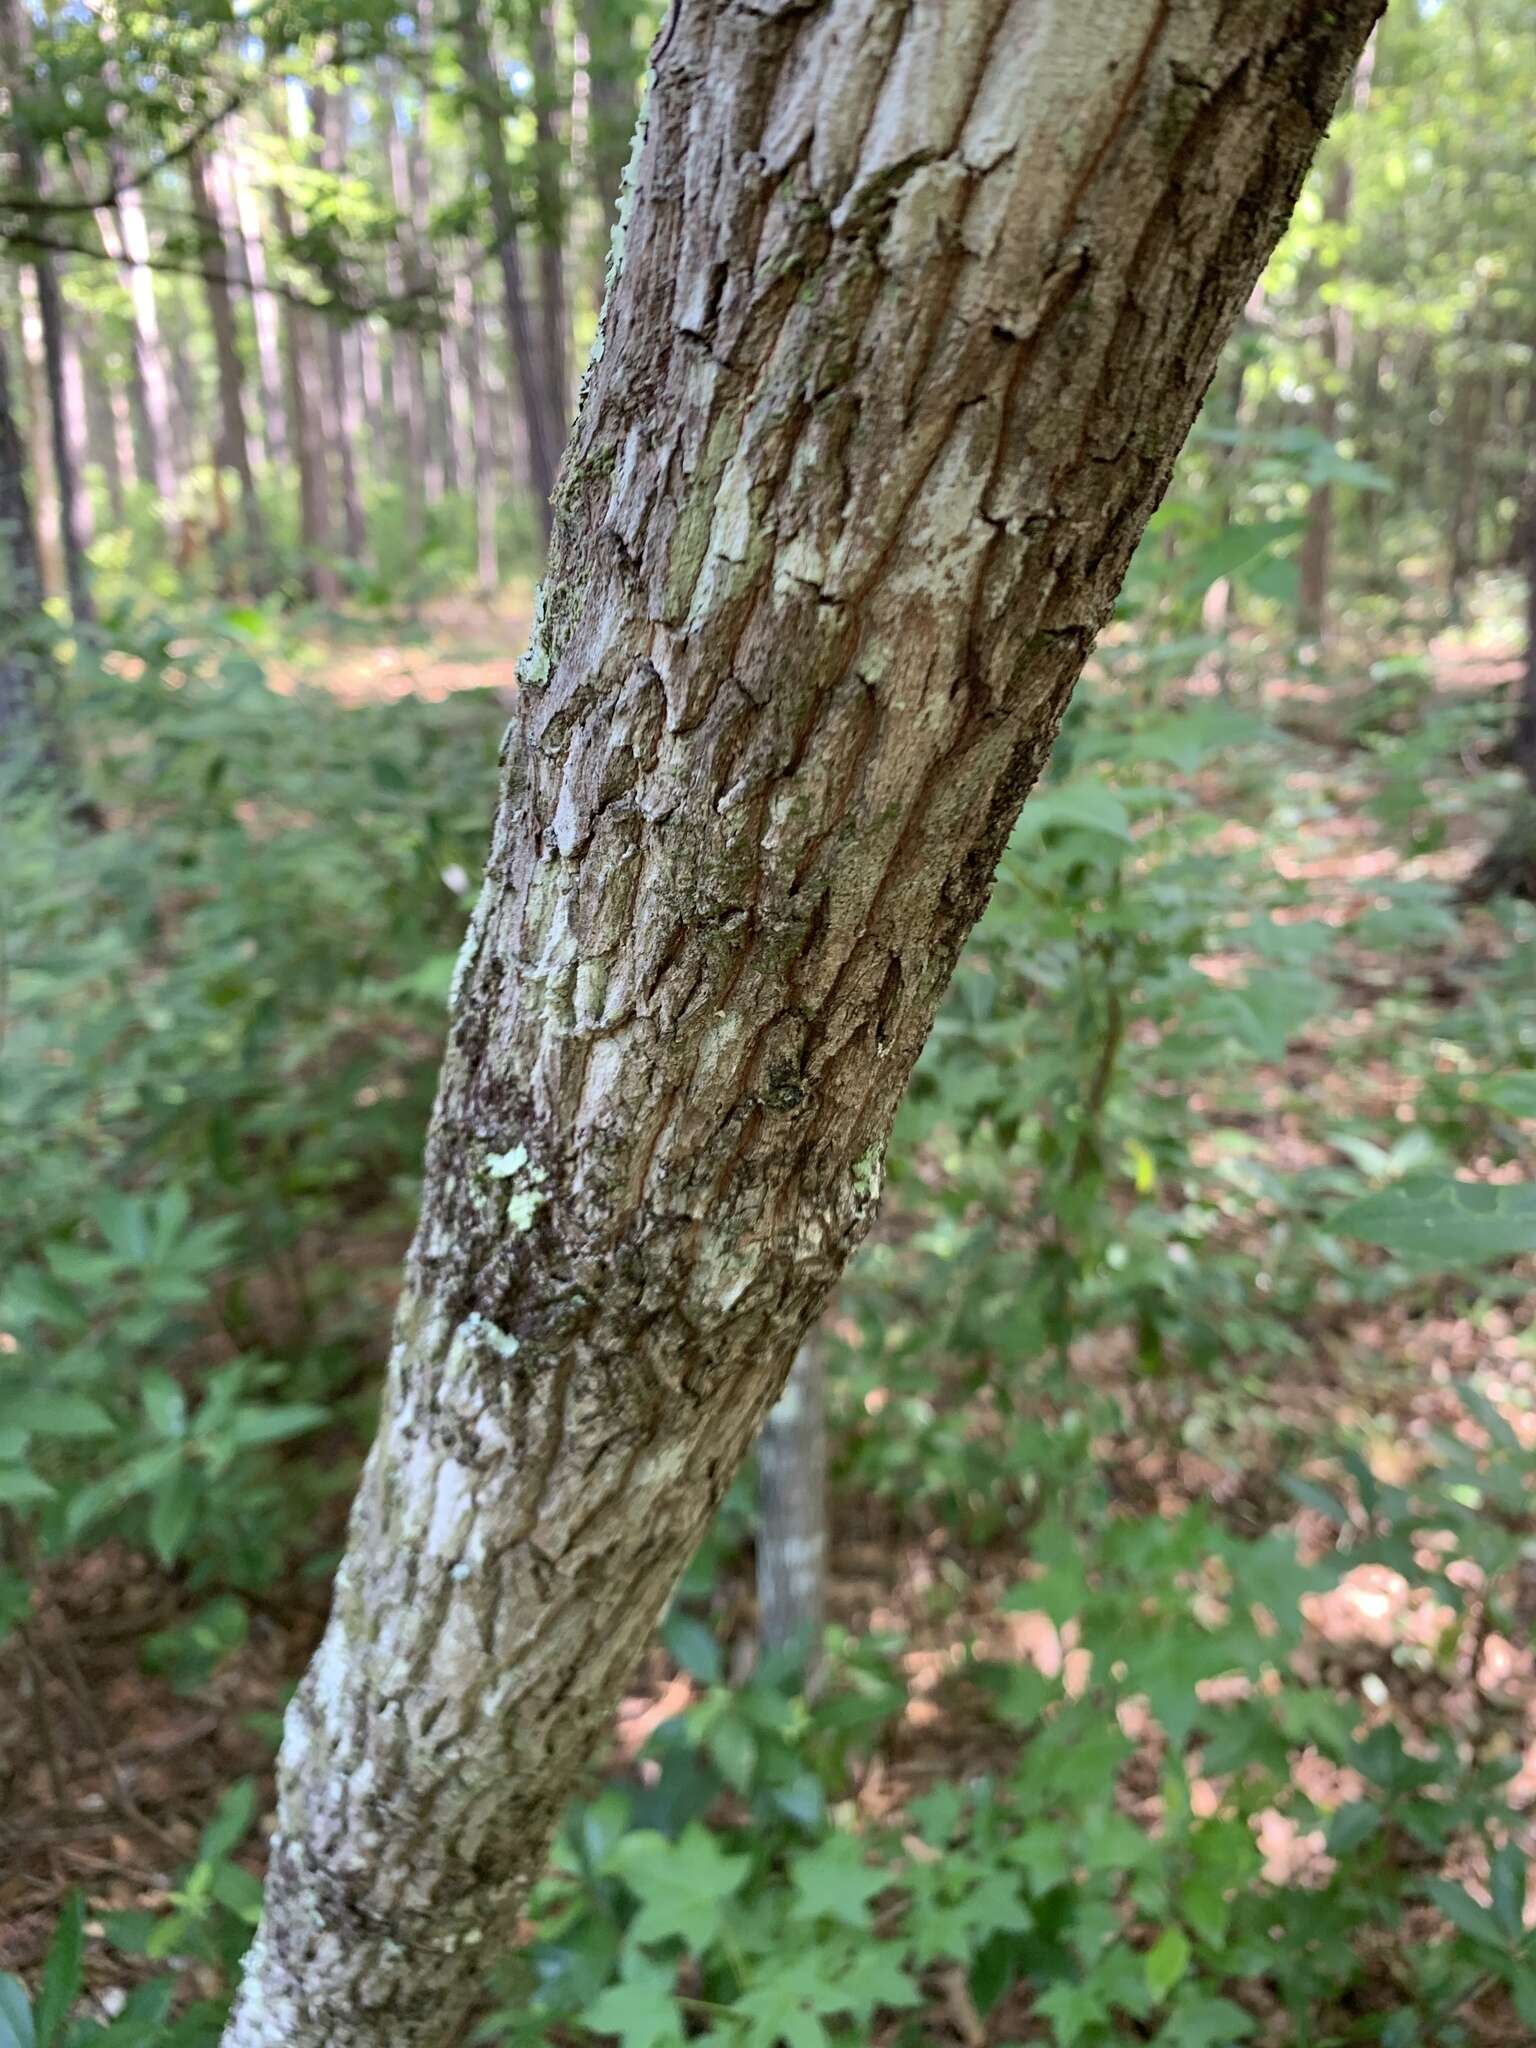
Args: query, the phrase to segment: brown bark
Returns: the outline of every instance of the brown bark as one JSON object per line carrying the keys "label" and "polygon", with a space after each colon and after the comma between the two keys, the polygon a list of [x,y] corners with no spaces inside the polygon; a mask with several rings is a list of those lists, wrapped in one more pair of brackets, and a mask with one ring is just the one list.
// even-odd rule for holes
{"label": "brown bark", "polygon": [[996,862],[1211,374],[1377,8],[1368,0],[842,0],[775,11],[688,0],[664,30],[624,255],[564,473],[546,588],[523,676],[484,890],[466,943],[378,1438],[361,1486],[327,1635],[287,1719],[267,1901],[227,2048],[436,2048],[465,2039],[483,1956],[509,1937],[553,1825],[669,1592],[873,1211],[891,1118]]}

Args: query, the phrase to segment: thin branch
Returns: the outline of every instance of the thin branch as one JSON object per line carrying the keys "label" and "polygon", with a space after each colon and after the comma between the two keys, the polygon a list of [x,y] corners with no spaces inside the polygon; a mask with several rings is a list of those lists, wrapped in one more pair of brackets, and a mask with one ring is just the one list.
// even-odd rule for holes
{"label": "thin branch", "polygon": [[243,105],[257,89],[258,80],[249,80],[236,87],[218,107],[202,115],[180,139],[143,164],[116,178],[101,192],[88,197],[51,198],[0,191],[0,204],[6,211],[50,215],[90,212],[112,208],[124,193],[134,190],[196,150],[210,133]]}

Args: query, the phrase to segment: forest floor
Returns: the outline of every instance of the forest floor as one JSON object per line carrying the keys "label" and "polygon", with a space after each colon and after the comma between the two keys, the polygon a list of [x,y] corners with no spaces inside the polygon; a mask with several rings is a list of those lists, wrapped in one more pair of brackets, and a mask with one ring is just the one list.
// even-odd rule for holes
{"label": "forest floor", "polygon": [[[162,1906],[220,1792],[241,1775],[259,1776],[269,1808],[271,1740],[284,1697],[319,1639],[327,1586],[312,1564],[260,1598],[248,1640],[191,1696],[142,1668],[140,1644],[186,1618],[202,1598],[183,1581],[109,1545],[66,1573],[44,1574],[45,1594],[0,1694],[0,1738],[17,1803],[0,1821],[0,1968],[33,1975],[65,1892],[82,1888],[94,1927],[105,1910]],[[1126,1422],[1113,1453],[1118,1486],[1143,1512],[1173,1515],[1195,1502],[1242,1503],[1247,1518],[1295,1527],[1304,1546],[1329,1542],[1328,1529],[1271,1483],[1278,1422],[1313,1440],[1342,1422],[1366,1425],[1379,1478],[1401,1477],[1430,1431],[1466,1428],[1454,1387],[1472,1374],[1524,1438],[1536,1423],[1536,1357],[1520,1316],[1501,1308],[1471,1317],[1453,1289],[1354,1315],[1320,1307],[1304,1355],[1266,1395],[1271,1408],[1214,1457],[1188,1449],[1161,1417],[1169,1386],[1138,1375],[1128,1345],[1094,1338],[1073,1361],[1085,1380],[1119,1398]],[[1054,1671],[1075,1655],[1074,1635],[1040,1615],[1001,1612],[1021,1562],[1009,1549],[970,1550],[943,1526],[901,1513],[888,1501],[838,1492],[832,1508],[831,1614],[852,1632],[899,1632],[910,1698],[895,1738],[864,1776],[858,1798],[887,1816],[928,1784],[994,1758],[1001,1731],[977,1716],[957,1673],[967,1643]],[[1536,1661],[1528,1644],[1485,1634],[1447,1667],[1424,1656],[1447,1622],[1427,1592],[1379,1566],[1362,1566],[1310,1613],[1307,1658],[1319,1683],[1350,1693],[1371,1675],[1389,1691],[1404,1725],[1496,1734],[1521,1752],[1514,1804],[1536,1813]],[[1404,1127],[1414,1118],[1413,1093],[1388,1057],[1368,1052],[1397,993],[1390,979],[1364,969],[1343,1007],[1304,1030],[1260,1080],[1267,1109],[1249,1134],[1262,1162],[1290,1174],[1326,1155],[1315,1107]],[[314,679],[353,702],[476,687],[510,688],[528,597],[519,590],[495,608],[445,604],[395,628],[334,626],[278,675],[279,686]],[[1273,853],[1308,885],[1317,917],[1346,924],[1404,862],[1372,814],[1340,802]],[[694,1688],[657,1649],[647,1656],[615,1724],[616,1760],[632,1757],[654,1725],[687,1704]],[[1029,2017],[1009,2000],[985,2024],[955,1995],[934,2007],[926,2037],[963,2048],[1031,2036]],[[1275,1817],[1260,1836],[1270,1879],[1303,1887],[1324,1881],[1329,1866],[1322,1840]],[[364,1216],[350,1252],[360,1291],[377,1306],[376,1354],[384,1353],[399,1241],[381,1238]],[[1471,911],[1434,961],[1431,976],[1450,993],[1476,978],[1501,941],[1491,920]],[[1484,649],[1446,642],[1437,651],[1437,689],[1445,694],[1502,688],[1514,666]],[[1413,870],[1458,881],[1480,852],[1480,820],[1467,816]],[[745,1645],[752,1633],[750,1560],[744,1560],[716,1603],[716,1625]],[[1488,2048],[1530,2037],[1491,1999],[1462,2015],[1472,2040]],[[1279,678],[1269,692],[1271,715],[1305,714],[1312,686]],[[1323,747],[1291,772],[1300,799],[1312,777],[1341,781],[1338,756]],[[88,1977],[95,1989],[122,1982],[130,1966],[94,1940]],[[331,1530],[317,1533],[313,1552],[335,1550],[344,1512],[338,1499]],[[1130,1809],[1154,1825],[1156,1791]]]}

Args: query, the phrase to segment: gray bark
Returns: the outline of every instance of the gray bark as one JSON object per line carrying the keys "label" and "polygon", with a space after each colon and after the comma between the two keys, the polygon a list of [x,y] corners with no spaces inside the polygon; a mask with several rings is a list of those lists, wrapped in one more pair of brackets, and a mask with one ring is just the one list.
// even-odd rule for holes
{"label": "gray bark", "polygon": [[237,163],[232,170],[222,151],[213,158],[214,198],[217,205],[228,195],[241,248],[243,275],[250,297],[261,403],[258,438],[263,462],[285,463],[289,453],[285,398],[285,374],[278,304],[268,285],[260,208],[253,181]]}
{"label": "gray bark", "polygon": [[519,693],[484,889],[467,938],[377,1439],[360,1488],[326,1637],[287,1717],[265,1913],[226,2042],[236,2048],[442,2048],[465,2039],[485,1957],[509,1939],[557,1818],[667,1597],[875,1207],[891,1119],[954,962],[1237,313],[1276,237],[1378,0],[846,0],[779,10],[687,0],[663,32],[624,255],[560,487],[550,566]]}
{"label": "gray bark", "polygon": [[263,514],[252,465],[244,388],[244,376],[231,293],[222,275],[228,259],[227,238],[212,183],[200,154],[193,151],[186,160],[190,198],[204,253],[204,291],[213,338],[219,419],[215,456],[218,468],[234,470],[238,481],[247,556],[258,588],[264,581],[268,553]]}
{"label": "gray bark", "polygon": [[759,1505],[756,1562],[760,1648],[767,1654],[794,1649],[805,1659],[808,1678],[813,1676],[825,1615],[827,1535],[825,1394],[824,1362],[820,1343],[813,1333],[799,1346],[783,1392],[766,1419],[757,1446]]}
{"label": "gray bark", "polygon": [[26,482],[24,444],[16,421],[4,337],[0,330],[0,764],[9,769],[20,758],[25,766],[49,755],[48,708],[43,701],[39,664],[24,640],[27,623],[38,609],[42,594],[39,558]]}

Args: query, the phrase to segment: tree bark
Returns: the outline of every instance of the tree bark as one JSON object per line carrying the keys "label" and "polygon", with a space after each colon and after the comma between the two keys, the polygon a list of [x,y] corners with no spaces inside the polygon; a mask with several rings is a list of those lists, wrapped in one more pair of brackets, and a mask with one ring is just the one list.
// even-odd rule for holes
{"label": "tree bark", "polygon": [[626,243],[562,481],[549,569],[522,680],[485,884],[466,942],[377,1441],[364,1474],[325,1639],[287,1717],[265,1913],[226,2042],[233,2048],[443,2048],[464,2039],[484,1959],[509,1937],[558,1815],[660,1610],[874,1209],[891,1120],[940,996],[1127,562],[1376,11],[1373,0],[864,0],[774,9],[686,0],[663,31]]}
{"label": "tree bark", "polygon": [[261,404],[259,440],[263,462],[286,463],[289,453],[285,398],[285,373],[280,318],[276,299],[267,286],[267,273],[260,210],[253,181],[243,173],[244,165],[228,165],[222,153],[213,157],[214,195],[217,204],[223,190],[229,193],[241,248],[243,274],[250,296]]}
{"label": "tree bark", "polygon": [[547,540],[553,531],[553,489],[560,456],[560,440],[553,438],[548,409],[542,398],[543,380],[524,283],[503,126],[503,100],[478,0],[461,0],[457,26],[464,68],[471,96],[502,284],[507,341],[518,388],[529,453],[529,469],[542,529]]}
{"label": "tree bark", "polygon": [[4,336],[0,330],[0,765],[11,771],[19,759],[24,769],[37,759],[50,760],[49,708],[44,702],[38,664],[25,639],[26,625],[41,603],[42,592],[39,555],[27,489],[24,445],[14,410]]}
{"label": "tree bark", "polygon": [[215,453],[217,467],[234,470],[240,492],[246,554],[256,588],[264,586],[268,553],[265,524],[251,457],[244,389],[244,377],[231,294],[221,275],[228,258],[227,237],[202,155],[194,151],[186,158],[190,197],[204,256],[204,291],[213,339],[220,425]]}

